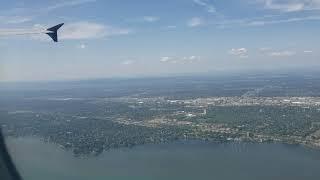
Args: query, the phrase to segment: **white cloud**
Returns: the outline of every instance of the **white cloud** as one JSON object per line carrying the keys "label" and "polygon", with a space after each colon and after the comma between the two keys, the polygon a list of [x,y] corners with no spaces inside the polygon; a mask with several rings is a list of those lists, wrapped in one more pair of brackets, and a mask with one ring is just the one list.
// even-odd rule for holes
{"label": "white cloud", "polygon": [[200,6],[203,6],[206,10],[207,12],[212,13],[216,13],[216,9],[213,5],[209,4],[210,3],[206,0],[193,0],[193,2]]}
{"label": "white cloud", "polygon": [[[90,39],[94,39],[108,37],[124,35],[126,35],[132,32],[131,30],[123,28],[119,28],[102,24],[89,22],[74,22],[76,23],[65,24],[58,32],[59,36],[58,36],[60,40],[68,40],[70,39],[75,40]],[[35,25],[34,25],[33,29],[24,29],[26,30],[20,29],[15,30],[11,29],[11,30],[7,32],[4,30],[0,30],[0,35],[10,35],[23,34],[30,35],[32,39],[38,40],[42,40],[47,41],[51,39],[46,35],[42,33],[44,29],[46,29],[47,28],[42,25],[37,24]],[[81,47],[83,50],[86,46],[85,45]]]}
{"label": "white cloud", "polygon": [[[83,4],[95,2],[97,0],[64,0],[66,1],[60,0],[59,2],[50,6],[37,8],[36,9],[32,8],[14,8],[6,10],[2,10],[1,12],[3,12],[0,14],[7,14],[3,16],[0,16],[0,23],[7,24],[16,24],[28,22],[32,21],[34,18],[50,12],[51,11],[62,8],[75,6]],[[18,15],[18,14],[22,14],[23,15]]]}
{"label": "white cloud", "polygon": [[36,24],[32,27],[34,28],[26,29],[17,29],[13,28],[7,29],[0,29],[0,36],[8,36],[25,35],[30,35],[32,38],[42,40],[44,39],[40,37],[48,37],[45,39],[51,39],[48,36],[43,33],[45,29],[41,25],[37,24]]}
{"label": "white cloud", "polygon": [[237,48],[239,49],[234,48],[230,50],[229,49],[229,54],[236,56],[240,58],[247,58],[248,56],[248,50],[245,48]]}
{"label": "white cloud", "polygon": [[180,58],[178,57],[171,57],[165,56],[167,57],[162,57],[160,60],[160,62],[167,63],[178,64],[176,63],[183,64],[190,63],[194,63],[200,60],[201,58],[200,56],[196,56],[192,55],[194,56],[188,56]]}
{"label": "white cloud", "polygon": [[128,29],[123,29],[96,23],[86,22],[75,22],[77,23],[66,24],[60,31],[60,39],[92,39],[106,37],[121,35],[126,35],[128,34],[132,31]]}
{"label": "white cloud", "polygon": [[79,49],[86,49],[87,47],[87,45],[85,44],[81,44],[77,46]]}
{"label": "white cloud", "polygon": [[258,51],[262,52],[266,52],[272,50],[272,48],[268,47],[263,47],[258,49],[260,50]]}
{"label": "white cloud", "polygon": [[14,16],[0,16],[0,20],[2,23],[9,24],[18,24],[28,22],[32,20],[32,17]]}
{"label": "white cloud", "polygon": [[161,19],[159,17],[151,16],[144,16],[142,19],[143,21],[148,22],[155,22]]}
{"label": "white cloud", "polygon": [[200,56],[196,56],[192,55],[194,56],[184,57],[183,58],[181,62],[184,63],[193,63],[199,61],[200,61],[201,57]]}
{"label": "white cloud", "polygon": [[170,25],[165,28],[170,29],[174,29],[178,27],[174,25]]}
{"label": "white cloud", "polygon": [[75,6],[88,3],[94,2],[97,0],[71,0],[67,1],[61,1],[61,2],[48,7],[47,6],[47,11],[49,11],[61,8]]}
{"label": "white cloud", "polygon": [[165,56],[167,57],[162,57],[160,60],[160,62],[169,62],[172,58],[173,57],[169,57]]}
{"label": "white cloud", "polygon": [[302,52],[307,53],[313,53],[313,51],[311,50],[305,50]]}
{"label": "white cloud", "polygon": [[295,2],[291,1],[284,2],[280,2],[276,0],[265,0],[265,6],[267,9],[271,9],[284,11],[286,12],[299,11],[303,10],[304,6],[304,3],[302,2]]}
{"label": "white cloud", "polygon": [[188,26],[191,27],[197,27],[205,24],[205,22],[202,18],[196,17],[194,17],[190,19],[187,23]]}
{"label": "white cloud", "polygon": [[132,60],[126,60],[120,63],[123,65],[130,65],[136,62]]}
{"label": "white cloud", "polygon": [[[271,48],[267,48],[269,47],[265,48],[261,48],[259,49],[260,53],[262,53],[264,55],[275,57],[286,57],[293,56],[297,54],[297,52],[288,50],[278,51],[276,51]],[[306,53],[312,53],[312,51],[308,50],[302,52]]]}
{"label": "white cloud", "polygon": [[267,9],[278,10],[284,12],[294,12],[308,10],[319,10],[320,8],[320,0],[262,0],[262,1]]}
{"label": "white cloud", "polygon": [[152,16],[144,16],[142,17],[134,18],[130,18],[126,19],[126,21],[136,23],[152,23],[156,22],[160,20],[160,17]]}
{"label": "white cloud", "polygon": [[308,21],[320,21],[320,16],[316,15],[312,16],[306,16],[290,18],[280,18],[281,16],[276,15],[274,16],[266,16],[250,18],[237,19],[229,20],[225,20],[218,22],[213,23],[211,24],[218,26],[216,27],[221,27],[226,28],[244,26],[242,27],[251,26],[261,26],[278,24],[289,23],[299,22]]}
{"label": "white cloud", "polygon": [[190,60],[194,60],[198,58],[199,57],[194,56],[190,56],[189,58]]}
{"label": "white cloud", "polygon": [[207,3],[201,0],[193,0],[193,2],[197,4],[202,6],[206,6],[207,4]]}
{"label": "white cloud", "polygon": [[275,24],[286,23],[298,22],[303,21],[307,21],[318,20],[316,21],[320,20],[320,16],[308,16],[306,17],[295,18],[283,19],[276,20],[260,21],[255,21],[247,22],[246,25],[251,26],[259,26]]}
{"label": "white cloud", "polygon": [[296,55],[296,52],[292,51],[285,50],[287,51],[283,51],[271,52],[270,51],[269,56],[278,57],[287,57]]}

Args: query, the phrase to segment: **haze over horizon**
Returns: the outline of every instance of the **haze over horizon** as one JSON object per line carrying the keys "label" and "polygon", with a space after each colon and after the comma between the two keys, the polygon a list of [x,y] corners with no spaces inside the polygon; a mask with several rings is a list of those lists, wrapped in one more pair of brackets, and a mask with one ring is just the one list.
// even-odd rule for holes
{"label": "haze over horizon", "polygon": [[0,12],[0,31],[6,29],[34,29],[53,26],[64,21],[65,25],[59,32],[60,42],[55,44],[46,35],[18,36],[0,36],[0,81],[27,81],[50,80],[87,79],[94,78],[156,76],[183,74],[220,73],[251,71],[263,71],[303,69],[315,69],[320,67],[319,58],[319,45],[318,28],[320,24],[320,0],[231,0],[227,1],[209,0],[189,0],[179,1],[165,0],[159,1],[155,0],[123,1],[111,0],[107,1],[97,0],[42,1],[36,0],[32,3],[22,0],[13,0],[1,3]]}

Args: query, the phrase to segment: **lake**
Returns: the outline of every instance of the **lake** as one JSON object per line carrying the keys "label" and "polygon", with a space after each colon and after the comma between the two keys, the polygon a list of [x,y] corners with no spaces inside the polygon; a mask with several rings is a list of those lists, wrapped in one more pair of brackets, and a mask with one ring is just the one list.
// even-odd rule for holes
{"label": "lake", "polygon": [[32,138],[8,138],[7,142],[9,149],[18,168],[25,180],[89,180],[165,180],[188,180],[197,179],[210,180],[214,179],[221,180],[302,180],[320,180],[320,151],[310,149],[296,145],[272,144],[234,143],[221,144],[192,141],[167,144],[138,146],[130,149],[126,148],[108,151],[97,157],[83,158],[74,157],[71,152],[66,151],[53,144],[44,143],[38,139]]}

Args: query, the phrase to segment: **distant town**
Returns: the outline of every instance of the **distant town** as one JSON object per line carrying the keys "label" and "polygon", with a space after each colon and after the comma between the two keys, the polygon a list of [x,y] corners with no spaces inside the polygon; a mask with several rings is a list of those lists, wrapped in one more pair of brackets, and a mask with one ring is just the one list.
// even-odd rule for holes
{"label": "distant town", "polygon": [[[165,84],[160,89],[139,83],[132,83],[130,87],[135,87],[132,91],[123,87],[124,82],[120,87],[101,88],[101,91],[89,90],[83,88],[68,90],[69,89],[44,91],[34,90],[22,95],[18,92],[2,97],[0,113],[2,130],[6,137],[23,137],[28,136],[37,137],[48,143],[54,143],[66,150],[72,151],[75,156],[99,155],[104,151],[116,148],[127,148],[144,144],[153,144],[192,140],[209,141],[220,143],[238,142],[298,144],[312,148],[320,149],[320,97],[314,94],[318,91],[311,92],[308,85],[303,90],[293,92],[287,84],[282,93],[279,88],[272,84],[272,77],[267,88],[250,87],[244,91],[241,84],[233,83],[233,87],[227,86],[228,90],[232,89],[234,96],[223,96],[226,91],[220,90],[218,96],[212,96],[210,90],[215,88],[210,86],[200,90],[185,91],[185,86],[190,87],[190,83],[184,83],[178,87],[171,87],[171,83]],[[275,89],[279,91],[279,95],[293,93],[289,96],[273,96]],[[293,84],[298,87],[301,82],[295,79]],[[261,81],[258,79],[250,83],[255,84]],[[301,94],[312,95],[314,96],[301,96]],[[286,82],[291,80],[280,78]],[[206,81],[199,85],[207,85]],[[315,82],[319,79],[310,79]],[[248,87],[248,82],[243,86]],[[275,82],[279,82],[278,76]]]}

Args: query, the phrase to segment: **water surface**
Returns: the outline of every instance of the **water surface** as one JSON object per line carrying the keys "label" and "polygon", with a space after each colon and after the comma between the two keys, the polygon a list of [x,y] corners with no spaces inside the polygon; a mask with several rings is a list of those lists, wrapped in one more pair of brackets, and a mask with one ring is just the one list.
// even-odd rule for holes
{"label": "water surface", "polygon": [[261,144],[233,143],[223,144],[196,142],[181,142],[169,144],[153,145],[145,145],[136,147],[129,149],[121,149],[108,151],[97,157],[85,158],[78,158],[73,156],[71,152],[65,151],[53,144],[44,143],[37,139],[31,138],[8,138],[7,143],[15,161],[25,180],[85,180],[89,179],[94,180],[159,180],[187,180],[191,179],[244,180],[311,180],[320,180],[320,151],[308,149],[300,146],[277,144]]}

